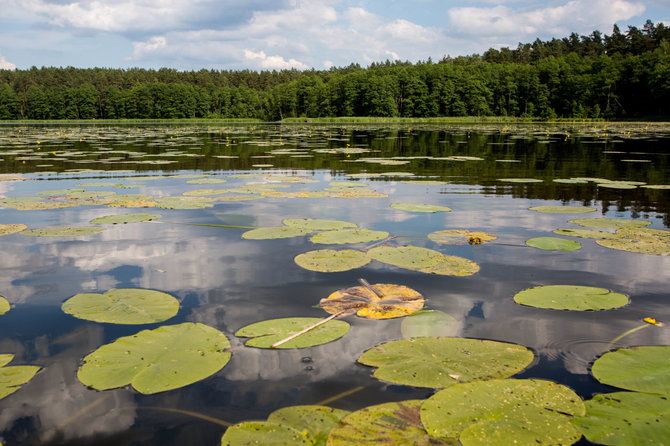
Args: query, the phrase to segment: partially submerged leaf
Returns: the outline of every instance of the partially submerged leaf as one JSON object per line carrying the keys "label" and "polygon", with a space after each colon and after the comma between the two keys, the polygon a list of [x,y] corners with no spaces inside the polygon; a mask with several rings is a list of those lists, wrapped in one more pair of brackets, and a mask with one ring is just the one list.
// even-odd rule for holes
{"label": "partially submerged leaf", "polygon": [[434,212],[447,212],[451,211],[451,208],[445,206],[424,204],[412,203],[394,203],[390,206],[395,209],[400,210],[411,212],[436,213]]}
{"label": "partially submerged leaf", "polygon": [[122,324],[145,324],[165,321],[177,314],[179,307],[179,301],[171,295],[159,291],[144,289],[113,289],[101,294],[95,293],[83,293],[75,295],[62,304],[62,311],[78,318],[92,321]]}
{"label": "partially submerged leaf", "polygon": [[162,214],[136,213],[131,213],[127,214],[122,214],[112,215],[101,217],[91,220],[90,224],[122,224],[138,222],[151,221],[160,218]]}
{"label": "partially submerged leaf", "polygon": [[592,367],[592,374],[598,381],[608,385],[629,390],[670,396],[670,346],[642,346],[622,349],[606,353],[595,361]]}
{"label": "partially submerged leaf", "polygon": [[323,232],[313,235],[310,239],[313,243],[324,244],[336,244],[359,243],[370,242],[384,239],[389,236],[388,232],[382,231],[376,231],[365,229],[340,229],[331,231]]}
{"label": "partially submerged leaf", "polygon": [[643,220],[622,219],[610,218],[586,218],[571,220],[569,222],[582,226],[594,228],[613,228],[636,227],[640,227],[650,225],[651,222]]}
{"label": "partially submerged leaf", "polygon": [[374,378],[393,383],[421,387],[441,388],[464,382],[509,377],[522,370],[532,362],[534,355],[529,349],[519,345],[486,340],[459,338],[424,337],[388,342],[368,350],[358,359],[359,363],[378,368],[374,373]]}
{"label": "partially submerged leaf", "polygon": [[103,231],[105,229],[100,227],[78,226],[67,226],[63,227],[50,227],[35,229],[30,229],[19,232],[24,235],[47,237],[72,237],[96,234]]}
{"label": "partially submerged leaf", "polygon": [[302,268],[313,271],[326,272],[340,272],[362,267],[370,262],[370,257],[365,253],[360,251],[348,249],[340,250],[323,249],[323,250],[310,251],[299,255],[294,258],[295,263]]}
{"label": "partially submerged leaf", "polygon": [[259,240],[289,238],[302,236],[313,232],[309,229],[292,226],[279,226],[275,227],[261,227],[247,231],[242,234],[242,238],[246,239]]}
{"label": "partially submerged leaf", "polygon": [[599,444],[608,445],[619,445],[666,444],[670,436],[670,400],[664,396],[633,392],[617,392],[613,393],[595,395],[592,399],[585,402],[586,408],[586,415],[575,419],[573,423],[589,441]]}
{"label": "partially submerged leaf", "polygon": [[234,425],[228,428],[221,439],[221,446],[257,445],[270,446],[302,445],[311,446],[314,444],[310,440],[305,433],[291,427],[276,423],[264,421],[246,421]]}
{"label": "partially submerged leaf", "polygon": [[313,405],[302,405],[298,406],[291,406],[279,409],[271,413],[268,417],[267,421],[269,422],[291,427],[306,435],[313,445],[325,445],[328,436],[332,429],[340,426],[340,420],[351,413],[348,411],[323,406]]}
{"label": "partially submerged leaf", "polygon": [[7,313],[10,309],[10,305],[9,303],[4,297],[0,296],[0,315]]}
{"label": "partially submerged leaf", "polygon": [[625,294],[615,293],[603,288],[590,287],[584,286],[560,285],[551,285],[531,288],[517,293],[514,297],[515,302],[519,304],[539,308],[582,311],[593,310],[602,310],[622,307],[628,303],[628,298]]}
{"label": "partially submerged leaf", "polygon": [[551,213],[581,213],[592,212],[596,211],[596,208],[579,206],[537,206],[535,207],[530,207],[529,210],[533,210],[538,212]]}
{"label": "partially submerged leaf", "polygon": [[77,375],[82,384],[98,390],[106,390],[125,386],[130,384],[140,393],[149,394],[179,388],[206,378],[215,373],[228,363],[231,354],[223,350],[231,346],[228,340],[220,331],[199,323],[183,323],[178,325],[163,326],[154,330],[145,330],[131,336],[122,337],[111,343],[104,345],[85,357],[83,365],[79,369]]}
{"label": "partially submerged leaf", "polygon": [[370,406],[351,413],[341,420],[341,425],[331,430],[327,443],[328,446],[340,446],[360,444],[391,445],[436,445],[456,444],[455,441],[445,439],[441,440],[428,435],[421,422],[419,410],[422,402],[421,400],[408,400],[404,401],[387,403]]}
{"label": "partially submerged leaf", "polygon": [[39,371],[40,367],[36,366],[5,366],[14,358],[14,354],[0,354],[0,400],[18,390],[20,386],[28,382]]}
{"label": "partially submerged leaf", "polygon": [[420,310],[424,303],[424,298],[420,293],[406,286],[391,284],[374,284],[367,286],[358,286],[336,291],[320,302],[320,307],[330,314],[335,314],[345,311],[356,312],[357,316],[369,319],[385,319],[405,316]]}
{"label": "partially submerged leaf", "polygon": [[565,239],[556,237],[537,237],[526,240],[526,244],[529,246],[545,250],[552,250],[571,251],[576,250],[581,248],[581,244],[575,241]]}
{"label": "partially submerged leaf", "polygon": [[403,338],[409,338],[434,336],[453,336],[457,330],[457,320],[448,314],[437,310],[421,310],[402,319],[401,330]]}
{"label": "partially submerged leaf", "polygon": [[[320,318],[295,317],[267,320],[247,325],[236,332],[234,336],[251,338],[244,344],[251,347],[270,348],[275,343],[320,321]],[[304,348],[324,344],[338,339],[346,334],[350,327],[349,323],[342,321],[332,320],[282,344],[276,348],[288,349],[293,348]]]}
{"label": "partially submerged leaf", "polygon": [[19,232],[25,230],[28,226],[24,224],[0,224],[0,236],[8,235],[11,234]]}
{"label": "partially submerged leaf", "polygon": [[[439,230],[428,234],[428,238],[437,243],[446,244],[479,244],[494,240],[498,237],[496,235],[480,231],[472,231],[461,229],[450,229],[448,230]],[[478,241],[478,243],[473,243],[473,241]]]}
{"label": "partially submerged leaf", "polygon": [[572,416],[585,414],[585,408],[581,398],[569,388],[550,381],[534,379],[496,379],[456,385],[438,392],[425,401],[421,407],[421,419],[428,432],[434,436],[458,437],[462,445],[551,444],[569,445],[577,441],[581,435],[571,423]]}
{"label": "partially submerged leaf", "polygon": [[298,219],[285,219],[281,222],[287,226],[302,228],[309,231],[326,230],[335,230],[347,228],[354,228],[358,226],[354,223],[344,221],[323,219],[300,218]]}

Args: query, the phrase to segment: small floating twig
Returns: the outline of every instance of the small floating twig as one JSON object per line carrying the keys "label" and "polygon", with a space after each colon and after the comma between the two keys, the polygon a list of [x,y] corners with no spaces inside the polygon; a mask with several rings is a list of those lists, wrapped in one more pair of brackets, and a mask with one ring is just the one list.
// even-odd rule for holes
{"label": "small floating twig", "polygon": [[328,317],[304,329],[299,332],[293,334],[275,343],[270,346],[271,348],[275,348],[289,341],[294,339],[299,336],[308,332],[336,318],[345,314],[346,313],[350,313],[350,310],[346,309],[348,310],[343,310]]}

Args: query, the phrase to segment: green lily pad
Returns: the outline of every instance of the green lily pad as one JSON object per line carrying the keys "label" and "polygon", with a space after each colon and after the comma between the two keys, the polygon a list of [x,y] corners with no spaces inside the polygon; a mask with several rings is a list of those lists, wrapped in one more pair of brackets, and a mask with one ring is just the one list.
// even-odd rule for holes
{"label": "green lily pad", "polygon": [[596,208],[579,206],[538,206],[536,207],[530,207],[529,210],[547,213],[583,213],[592,212],[596,211]]}
{"label": "green lily pad", "polygon": [[574,444],[582,435],[571,423],[572,416],[585,414],[584,402],[571,389],[550,381],[531,379],[496,379],[456,385],[438,392],[423,403],[421,407],[421,419],[428,432],[434,436],[458,437],[462,445],[554,444],[565,445]]}
{"label": "green lily pad", "polygon": [[183,196],[192,197],[200,197],[205,196],[218,195],[228,193],[228,190],[224,189],[199,189],[193,190],[186,191],[182,193]]}
{"label": "green lily pad", "polygon": [[[271,348],[271,345],[323,320],[319,318],[296,317],[267,320],[251,324],[242,328],[236,332],[235,336],[247,338],[252,338],[245,343],[248,347]],[[305,348],[328,343],[340,338],[345,335],[351,326],[346,322],[337,320],[332,320],[276,347],[286,349],[295,348]]]}
{"label": "green lily pad", "polygon": [[314,444],[307,436],[307,434],[291,427],[280,424],[263,421],[247,421],[230,426],[221,438],[221,446],[257,445],[270,446],[302,445],[311,446]]}
{"label": "green lily pad", "polygon": [[586,416],[575,418],[573,423],[589,441],[599,444],[624,446],[631,445],[656,444],[660,445],[666,444],[670,436],[670,400],[665,396],[653,395],[634,392],[618,392],[614,393],[595,395],[592,399],[585,402],[586,408]]}
{"label": "green lily pad", "polygon": [[285,219],[281,222],[287,226],[302,228],[309,231],[326,230],[335,230],[349,228],[355,228],[358,226],[354,223],[344,221],[321,219],[302,218],[300,219]]}
{"label": "green lily pad", "polygon": [[410,338],[434,336],[450,336],[454,335],[457,328],[457,320],[448,314],[437,310],[422,310],[403,318],[401,325],[401,331],[403,338]]}
{"label": "green lily pad", "polygon": [[452,209],[445,206],[424,204],[412,203],[394,203],[390,206],[395,209],[404,211],[413,212],[433,213],[438,212],[450,212]]}
{"label": "green lily pad", "polygon": [[384,239],[388,237],[390,233],[383,231],[376,231],[365,229],[357,229],[341,229],[319,233],[312,236],[310,239],[313,243],[324,244],[336,244],[359,243],[370,242]]}
{"label": "green lily pad", "polygon": [[24,235],[46,237],[72,237],[96,234],[102,232],[104,229],[100,227],[76,226],[68,226],[64,227],[50,227],[35,229],[30,229],[19,232]]}
{"label": "green lily pad", "polygon": [[613,228],[636,227],[640,227],[650,225],[651,222],[643,220],[620,219],[610,218],[587,218],[581,219],[570,220],[569,222],[582,226],[594,228]]}
{"label": "green lily pad", "polygon": [[450,229],[448,230],[439,230],[428,234],[428,238],[437,243],[444,244],[479,244],[494,240],[498,237],[496,235],[480,231],[472,231],[460,229]]}
{"label": "green lily pad", "polygon": [[196,179],[188,180],[187,183],[194,184],[215,184],[227,182],[227,180],[226,179],[216,178],[198,178],[200,179]]}
{"label": "green lily pad", "polygon": [[52,196],[58,196],[65,195],[76,192],[84,192],[85,190],[86,189],[71,188],[69,189],[63,189],[51,190],[41,191],[36,193],[37,195]]}
{"label": "green lily pad", "polygon": [[362,267],[370,262],[370,257],[364,252],[349,249],[341,250],[324,249],[306,252],[295,257],[294,260],[297,265],[307,270],[323,272],[340,272]]}
{"label": "green lily pad", "polygon": [[218,196],[213,199],[215,201],[230,202],[247,201],[261,199],[261,197],[257,195],[246,195],[240,194],[238,195],[230,195]]}
{"label": "green lily pad", "polygon": [[561,285],[550,285],[531,288],[517,293],[514,297],[515,302],[519,304],[539,308],[582,311],[593,310],[601,310],[618,308],[628,304],[628,298],[625,294],[615,293],[603,288],[581,286]]}
{"label": "green lily pad", "polygon": [[552,181],[557,183],[572,184],[585,184],[589,182],[587,180],[581,179],[572,178],[569,178],[565,179],[553,179]]}
{"label": "green lily pad", "polygon": [[502,182],[519,183],[539,183],[544,181],[540,179],[526,178],[501,178],[497,180]]}
{"label": "green lily pad", "polygon": [[596,243],[602,246],[613,249],[646,254],[667,256],[670,255],[670,231],[664,230],[634,227],[626,227],[618,230],[610,239],[602,240],[597,240]]}
{"label": "green lily pad", "polygon": [[610,181],[612,182],[598,183],[597,182],[597,187],[602,188],[619,189],[624,190],[635,189],[639,186],[626,182],[622,182]]}
{"label": "green lily pad", "polygon": [[419,412],[422,400],[407,400],[405,401],[387,403],[370,406],[351,413],[342,419],[341,426],[330,431],[327,442],[327,446],[340,446],[360,444],[398,445],[435,445],[456,444],[455,441],[444,439],[444,441],[429,436],[421,423]]}
{"label": "green lily pad", "polygon": [[456,256],[443,256],[443,258],[439,260],[437,264],[421,268],[417,268],[414,270],[426,273],[433,274],[453,276],[467,276],[472,275],[478,272],[480,268],[476,262],[468,259]]}
{"label": "green lily pad", "polygon": [[113,289],[101,294],[95,293],[83,293],[75,295],[62,304],[62,309],[65,313],[70,314],[80,319],[102,322],[122,324],[145,324],[165,321],[177,314],[179,307],[179,301],[169,294],[153,290],[141,289]]}
{"label": "green lily pad", "polygon": [[610,232],[596,230],[584,229],[564,229],[562,228],[552,231],[557,234],[569,236],[582,238],[603,239],[617,238],[617,235]]}
{"label": "green lily pad", "polygon": [[156,207],[167,209],[201,209],[214,206],[209,202],[212,200],[205,197],[165,197],[154,200]]}
{"label": "green lily pad", "polygon": [[20,386],[28,382],[41,368],[37,366],[13,366],[5,367],[14,358],[14,354],[0,354],[0,400],[18,390]]}
{"label": "green lily pad", "polygon": [[275,239],[286,238],[291,238],[305,235],[313,232],[309,229],[291,226],[278,226],[276,227],[261,227],[247,231],[242,234],[242,238],[246,239],[257,240]]}
{"label": "green lily pad", "polygon": [[74,199],[90,199],[111,196],[116,194],[112,191],[75,191],[67,194],[67,198]]}
{"label": "green lily pad", "polygon": [[307,436],[310,441],[315,445],[325,445],[328,436],[332,429],[340,426],[340,420],[352,412],[323,406],[311,405],[302,405],[300,406],[292,406],[279,409],[271,413],[268,417],[268,422],[291,427]]}
{"label": "green lily pad", "polygon": [[670,190],[670,185],[644,185],[640,187],[651,189],[660,190]]}
{"label": "green lily pad", "polygon": [[7,313],[10,309],[10,304],[4,297],[0,296],[0,315]]}
{"label": "green lily pad", "polygon": [[131,336],[122,337],[111,343],[102,346],[84,358],[84,363],[79,369],[77,375],[81,383],[98,390],[106,390],[125,386],[131,384],[139,393],[148,394],[179,388],[203,379],[217,372],[228,363],[232,354],[223,350],[231,346],[227,338],[219,331],[211,327],[198,323],[184,323],[179,325],[163,326],[153,330],[145,330]]}
{"label": "green lily pad", "polygon": [[377,368],[373,376],[378,379],[393,383],[421,387],[441,388],[464,382],[509,377],[522,370],[532,362],[534,354],[524,346],[487,340],[456,338],[424,337],[392,341],[369,349],[358,358],[359,363]]}
{"label": "green lily pad", "polygon": [[444,259],[444,255],[436,250],[408,245],[406,246],[395,247],[381,246],[372,248],[368,251],[368,255],[375,260],[403,268],[415,270],[425,268],[435,267]]}
{"label": "green lily pad", "polygon": [[592,368],[592,373],[597,380],[605,384],[624,389],[648,393],[670,395],[670,346],[642,346],[622,349],[606,353],[595,361]]}
{"label": "green lily pad", "polygon": [[532,238],[526,241],[526,245],[540,249],[547,250],[552,250],[571,251],[576,250],[581,248],[581,244],[578,242],[561,238],[555,237],[535,237],[537,238]]}
{"label": "green lily pad", "polygon": [[112,215],[101,217],[91,220],[90,224],[124,224],[129,223],[149,221],[161,218],[161,214],[135,213],[128,214],[124,214]]}
{"label": "green lily pad", "polygon": [[28,226],[24,224],[0,224],[0,236],[8,235],[11,234],[23,231],[23,230],[27,229]]}

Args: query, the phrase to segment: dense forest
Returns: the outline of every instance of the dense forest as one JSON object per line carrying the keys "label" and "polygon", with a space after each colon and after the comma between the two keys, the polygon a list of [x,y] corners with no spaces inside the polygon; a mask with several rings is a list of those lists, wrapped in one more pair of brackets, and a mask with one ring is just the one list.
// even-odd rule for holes
{"label": "dense forest", "polygon": [[648,21],[642,28],[630,27],[624,33],[615,25],[610,36],[594,30],[588,37],[573,34],[566,38],[522,44],[515,48],[490,49],[483,54],[417,62],[388,61],[363,67],[356,64],[327,70],[237,71],[202,70],[198,71],[96,68],[89,69],[44,67],[25,70],[0,70],[0,120],[26,119],[41,120],[231,118],[248,118],[273,121],[291,117],[377,116],[385,117],[508,116],[548,119],[563,118],[596,118],[611,119],[670,118],[670,27]]}

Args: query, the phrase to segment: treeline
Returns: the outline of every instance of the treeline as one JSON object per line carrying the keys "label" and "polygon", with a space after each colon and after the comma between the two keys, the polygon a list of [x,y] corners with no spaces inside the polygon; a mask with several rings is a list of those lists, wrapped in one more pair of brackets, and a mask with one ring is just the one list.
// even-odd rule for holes
{"label": "treeline", "polygon": [[615,24],[611,36],[595,31],[586,37],[573,34],[566,38],[522,44],[515,48],[490,49],[483,54],[412,63],[399,61],[374,63],[365,69],[356,64],[327,70],[237,71],[202,70],[196,71],[129,69],[32,68],[28,70],[0,70],[0,120],[29,119],[39,120],[233,118],[276,120],[292,117],[374,116],[385,117],[508,116],[542,118],[593,118],[622,119],[670,117],[670,27],[648,21],[641,29],[630,27],[623,33]]}

